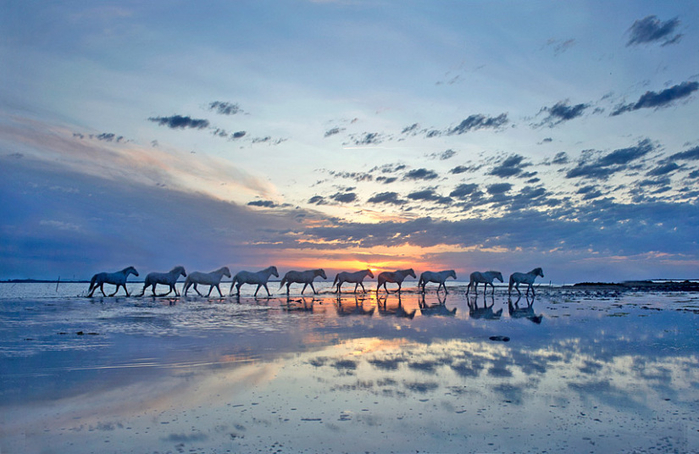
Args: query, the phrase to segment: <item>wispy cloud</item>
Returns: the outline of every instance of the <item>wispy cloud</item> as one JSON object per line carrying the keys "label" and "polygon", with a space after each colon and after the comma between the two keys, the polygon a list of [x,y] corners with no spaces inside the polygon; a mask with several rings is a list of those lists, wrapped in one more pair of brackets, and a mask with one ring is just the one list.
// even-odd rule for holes
{"label": "wispy cloud", "polygon": [[617,149],[590,162],[583,160],[579,161],[577,166],[565,173],[567,178],[578,178],[576,177],[606,179],[611,175],[617,172],[624,170],[629,163],[646,155],[657,148],[649,139],[644,139],[635,146],[621,149]]}
{"label": "wispy cloud", "polygon": [[659,92],[648,91],[644,94],[634,103],[625,104],[618,106],[609,116],[616,116],[626,112],[637,110],[643,108],[656,108],[667,107],[676,101],[689,96],[694,92],[699,90],[699,82],[684,82],[666,89]]}
{"label": "wispy cloud", "polygon": [[217,113],[223,115],[234,115],[243,112],[239,105],[236,103],[225,102],[219,101],[214,101],[209,104],[209,110]]}
{"label": "wispy cloud", "polygon": [[552,128],[562,123],[579,117],[583,115],[585,110],[590,106],[589,104],[581,103],[574,105],[569,105],[569,100],[564,101],[560,101],[552,106],[550,107],[545,107],[541,109],[540,113],[546,113],[547,117],[542,120],[537,126],[545,125]]}
{"label": "wispy cloud", "polygon": [[209,127],[210,124],[208,120],[204,119],[195,119],[188,116],[174,115],[167,117],[151,117],[147,120],[157,123],[162,126],[166,126],[173,129],[184,129],[188,128],[197,129],[203,129]]}
{"label": "wispy cloud", "polygon": [[681,23],[677,17],[663,22],[654,15],[649,15],[642,19],[635,21],[628,31],[630,35],[626,46],[654,43],[661,42],[663,46],[679,42],[683,35],[675,32]]}

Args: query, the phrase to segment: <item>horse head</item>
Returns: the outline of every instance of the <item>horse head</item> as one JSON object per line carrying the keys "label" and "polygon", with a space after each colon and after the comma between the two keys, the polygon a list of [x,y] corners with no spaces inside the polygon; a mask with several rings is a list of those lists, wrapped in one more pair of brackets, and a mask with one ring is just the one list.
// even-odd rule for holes
{"label": "horse head", "polygon": [[123,270],[123,271],[125,275],[134,274],[135,276],[139,276],[139,274],[136,269],[132,266],[130,266]]}
{"label": "horse head", "polygon": [[531,272],[535,275],[543,278],[544,276],[544,274],[542,268],[538,267]]}
{"label": "horse head", "polygon": [[501,283],[504,282],[503,277],[501,272],[497,271],[498,272],[494,272],[494,278],[498,279]]}
{"label": "horse head", "polygon": [[374,278],[374,275],[371,269],[367,269],[366,272],[367,270],[367,275],[368,275],[372,278]]}
{"label": "horse head", "polygon": [[447,277],[452,277],[453,279],[457,279],[457,278],[456,274],[454,270],[449,270]]}
{"label": "horse head", "polygon": [[224,276],[229,277],[230,279],[231,275],[229,268],[226,266],[224,266],[221,270]]}
{"label": "horse head", "polygon": [[413,278],[417,278],[416,277],[414,270],[412,268],[404,271],[406,271],[406,276],[412,276]]}
{"label": "horse head", "polygon": [[271,266],[268,268],[275,277],[279,277],[278,271],[276,267],[277,266]]}
{"label": "horse head", "polygon": [[320,276],[324,279],[327,279],[327,277],[324,270],[322,269],[317,269],[315,273],[316,276]]}
{"label": "horse head", "polygon": [[171,273],[174,273],[179,276],[180,275],[184,277],[188,276],[187,275],[184,267],[182,266],[177,266],[171,270]]}

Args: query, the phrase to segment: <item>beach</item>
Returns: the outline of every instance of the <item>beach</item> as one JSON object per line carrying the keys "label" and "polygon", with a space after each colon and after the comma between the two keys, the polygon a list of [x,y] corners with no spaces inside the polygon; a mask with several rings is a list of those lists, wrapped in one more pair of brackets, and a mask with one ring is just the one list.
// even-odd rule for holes
{"label": "beach", "polygon": [[[317,296],[293,286],[289,298],[271,282],[272,297],[253,298],[253,286],[244,286],[241,297],[84,297],[87,283],[0,283],[0,415],[0,453],[46,452],[380,452],[699,452],[699,341],[699,292],[628,288],[538,286],[536,298],[508,298],[506,287],[466,297],[466,283],[448,282],[448,295],[428,285],[426,295],[418,292],[414,281],[406,281],[402,294],[379,292],[355,293],[332,294],[329,282],[316,282]],[[138,293],[141,285],[133,282],[128,291]]]}

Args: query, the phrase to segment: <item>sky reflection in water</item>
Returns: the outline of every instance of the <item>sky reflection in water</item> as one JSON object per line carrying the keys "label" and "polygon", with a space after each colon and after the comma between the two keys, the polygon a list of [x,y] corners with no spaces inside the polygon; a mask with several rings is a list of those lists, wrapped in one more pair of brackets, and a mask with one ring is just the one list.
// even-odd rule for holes
{"label": "sky reflection in water", "polygon": [[628,452],[651,449],[661,453],[699,451],[699,389],[697,328],[699,296],[691,294],[589,294],[542,288],[528,312],[525,298],[511,308],[501,288],[493,296],[465,299],[463,287],[453,285],[446,299],[432,290],[423,298],[418,293],[346,295],[339,301],[331,294],[253,299],[247,294],[240,298],[77,298],[83,287],[65,283],[59,291],[37,296],[37,285],[11,289],[0,283],[0,363],[2,370],[0,448],[2,452],[42,451],[100,452],[190,450],[312,452],[336,451],[549,452]]}

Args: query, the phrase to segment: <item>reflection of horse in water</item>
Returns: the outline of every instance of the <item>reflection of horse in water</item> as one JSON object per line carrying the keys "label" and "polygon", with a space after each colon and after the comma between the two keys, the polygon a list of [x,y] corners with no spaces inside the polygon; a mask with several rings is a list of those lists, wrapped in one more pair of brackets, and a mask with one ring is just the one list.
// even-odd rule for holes
{"label": "reflection of horse in water", "polygon": [[336,293],[341,293],[341,285],[345,282],[355,283],[355,287],[354,292],[356,293],[358,286],[362,287],[364,293],[366,293],[365,289],[362,282],[367,275],[374,279],[374,275],[370,269],[354,272],[341,272],[337,274],[333,282],[333,286],[337,285]]}
{"label": "reflection of horse in water", "polygon": [[257,272],[241,271],[236,274],[233,278],[229,292],[229,295],[232,294],[233,287],[236,286],[238,297],[240,294],[240,287],[244,284],[256,284],[257,288],[253,296],[256,296],[260,288],[264,287],[270,297],[271,295],[267,286],[267,283],[271,275],[278,277],[279,276],[276,266],[271,266],[263,270]]}
{"label": "reflection of horse in water", "polygon": [[189,274],[185,281],[183,291],[184,296],[186,296],[189,289],[192,285],[194,289],[199,296],[203,296],[197,289],[198,284],[209,286],[209,291],[207,295],[208,298],[215,287],[218,291],[220,296],[223,297],[222,293],[219,286],[222,276],[231,277],[230,269],[225,266],[217,270],[207,273],[205,273],[196,271]]}
{"label": "reflection of horse in water", "polygon": [[370,309],[365,309],[363,305],[364,299],[359,300],[355,294],[354,298],[355,302],[354,305],[350,304],[343,304],[341,298],[338,293],[336,304],[336,311],[339,316],[359,315],[372,316],[376,308],[374,306]]}
{"label": "reflection of horse in water", "polygon": [[513,287],[513,284],[519,295],[521,295],[519,288],[519,284],[523,283],[528,285],[526,294],[528,295],[530,289],[532,291],[532,295],[535,296],[533,285],[534,281],[537,276],[544,277],[543,273],[542,268],[538,267],[527,273],[516,272],[511,275],[509,279],[508,296],[510,295]]}
{"label": "reflection of horse in water", "polygon": [[305,297],[300,298],[294,300],[287,296],[285,304],[282,304],[282,309],[289,312],[294,312],[298,311],[303,312],[313,312],[315,299],[311,297],[310,304],[308,302]]}
{"label": "reflection of horse in water", "polygon": [[175,296],[179,296],[176,286],[177,279],[181,276],[186,277],[187,275],[183,266],[175,266],[173,269],[166,273],[154,272],[150,273],[146,276],[141,294],[137,296],[143,296],[148,287],[152,287],[152,292],[153,296],[156,296],[155,292],[157,284],[167,285],[169,288],[168,292],[157,296],[166,296],[167,295],[174,291]]}
{"label": "reflection of horse in water", "polygon": [[537,324],[541,323],[543,318],[543,314],[536,315],[533,308],[534,298],[530,299],[526,297],[527,306],[520,308],[518,304],[521,298],[521,294],[517,299],[513,305],[511,298],[508,298],[508,308],[509,314],[511,318],[524,318],[528,319]]}
{"label": "reflection of horse in water", "polygon": [[416,276],[413,269],[407,269],[405,270],[398,270],[394,272],[383,272],[379,274],[377,279],[378,283],[376,290],[377,295],[382,284],[387,293],[391,293],[387,290],[386,283],[389,282],[398,284],[398,288],[397,292],[400,293],[402,285],[402,283],[407,276],[411,276],[416,279]]}
{"label": "reflection of horse in water", "polygon": [[439,302],[435,304],[428,305],[425,301],[425,295],[423,292],[418,298],[418,304],[420,309],[423,316],[454,316],[458,308],[448,309],[446,306],[446,293],[444,296],[437,294]]}
{"label": "reflection of horse in water", "polygon": [[503,310],[502,308],[497,311],[493,311],[494,302],[494,298],[495,297],[491,296],[491,305],[488,306],[486,298],[488,298],[484,294],[483,299],[483,306],[482,308],[478,306],[478,297],[477,295],[472,301],[468,299],[469,315],[471,318],[476,319],[499,320],[502,314]]}
{"label": "reflection of horse in water", "polygon": [[378,310],[380,315],[385,316],[396,316],[394,317],[413,319],[417,310],[418,309],[414,309],[410,312],[406,311],[402,305],[401,298],[400,294],[398,294],[398,305],[395,307],[388,307],[387,305],[388,295],[381,297],[377,297],[377,304]]}
{"label": "reflection of horse in water", "polygon": [[315,295],[317,293],[313,285],[313,281],[318,275],[324,279],[328,279],[323,269],[314,269],[316,270],[296,271],[290,271],[285,274],[280,283],[280,290],[286,283],[287,289],[287,296],[289,293],[289,288],[291,283],[303,283],[304,285],[301,292],[302,295],[306,288],[309,284]]}
{"label": "reflection of horse in water", "polygon": [[421,274],[418,284],[418,287],[422,287],[422,293],[426,292],[425,291],[425,285],[429,282],[434,282],[439,284],[437,290],[438,291],[443,286],[445,293],[448,293],[445,283],[446,280],[449,276],[456,280],[456,274],[454,270],[445,270],[438,272],[426,271]]}
{"label": "reflection of horse in water", "polygon": [[477,296],[477,289],[478,283],[484,283],[484,296],[487,290],[487,285],[490,284],[492,288],[492,294],[494,294],[494,289],[493,280],[497,279],[501,282],[503,282],[503,278],[501,272],[497,271],[493,271],[479,272],[477,271],[470,274],[470,281],[467,290],[466,295],[468,295],[470,291],[472,285],[474,285],[474,290]]}
{"label": "reflection of horse in water", "polygon": [[133,274],[136,276],[140,276],[133,266],[129,266],[123,270],[111,273],[103,272],[95,274],[91,280],[87,296],[92,297],[94,292],[98,287],[104,296],[107,296],[104,291],[103,286],[106,283],[116,285],[116,291],[109,296],[113,296],[117,293],[120,286],[123,286],[125,292],[127,297],[130,295],[126,287],[126,281],[129,274]]}

